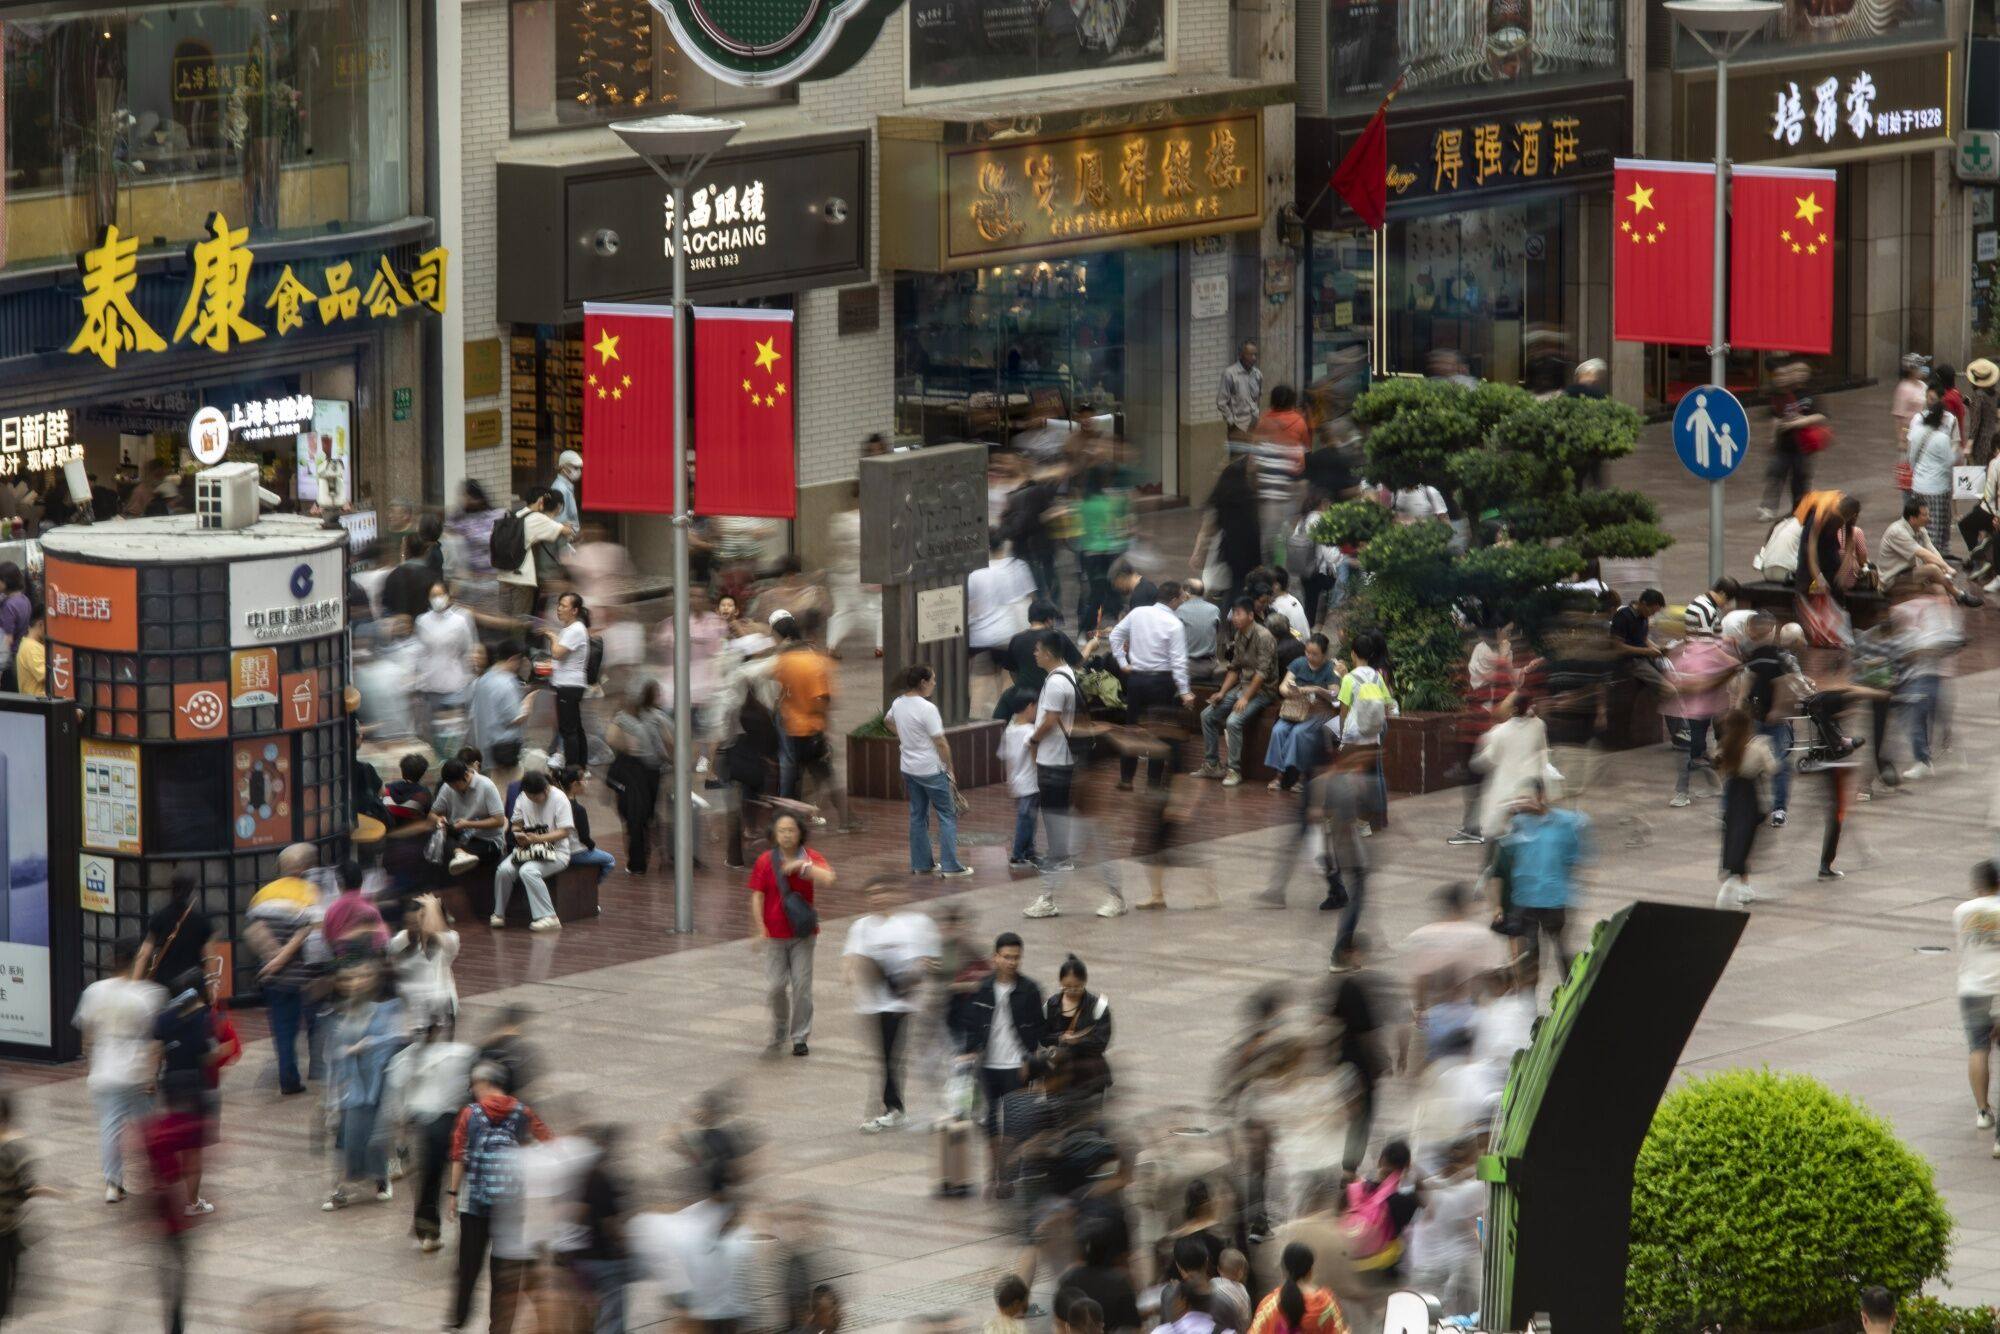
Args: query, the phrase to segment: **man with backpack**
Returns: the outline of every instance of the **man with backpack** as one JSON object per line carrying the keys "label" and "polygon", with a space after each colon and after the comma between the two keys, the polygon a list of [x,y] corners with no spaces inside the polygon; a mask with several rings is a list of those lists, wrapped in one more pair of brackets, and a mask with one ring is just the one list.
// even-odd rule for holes
{"label": "man with backpack", "polygon": [[530,615],[539,604],[542,585],[560,575],[557,545],[575,536],[575,529],[561,521],[562,498],[550,490],[536,494],[526,506],[505,515],[495,522],[490,539],[490,557],[498,581],[505,591],[504,609],[520,616]]}
{"label": "man with backpack", "polygon": [[[488,1261],[494,1215],[514,1198],[519,1184],[515,1153],[531,1139],[546,1143],[554,1137],[534,1111],[506,1092],[506,1072],[491,1062],[482,1062],[470,1072],[471,1101],[460,1113],[450,1141],[451,1183],[447,1193],[457,1206],[460,1241],[453,1305],[445,1329],[464,1329],[482,1261]],[[493,1329],[511,1328],[513,1296],[504,1291],[503,1262],[497,1255],[489,1262]]]}

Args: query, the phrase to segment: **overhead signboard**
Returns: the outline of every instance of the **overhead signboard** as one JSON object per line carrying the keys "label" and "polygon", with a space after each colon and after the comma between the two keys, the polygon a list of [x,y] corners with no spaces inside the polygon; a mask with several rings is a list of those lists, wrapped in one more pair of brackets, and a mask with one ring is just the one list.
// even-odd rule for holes
{"label": "overhead signboard", "polygon": [[[1728,152],[1732,160],[1742,163],[1840,161],[1866,155],[1901,154],[1936,148],[1954,148],[1952,50],[1943,48],[1913,52],[1850,53],[1737,68],[1732,62],[1729,79]],[[1681,145],[1685,153],[1706,157],[1712,150],[1714,134],[1714,82],[1707,77],[1689,80],[1682,106]]]}
{"label": "overhead signboard", "polygon": [[49,555],[44,566],[47,638],[53,643],[96,650],[135,652],[138,639],[137,570],[129,566],[119,567],[84,564]]}
{"label": "overhead signboard", "polygon": [[231,647],[251,647],[335,634],[344,629],[344,555],[339,547],[302,555],[238,562],[229,565]]}
{"label": "overhead signboard", "polygon": [[838,76],[866,53],[902,0],[652,0],[653,7],[667,20],[677,47],[715,78],[736,86],[772,86]]}

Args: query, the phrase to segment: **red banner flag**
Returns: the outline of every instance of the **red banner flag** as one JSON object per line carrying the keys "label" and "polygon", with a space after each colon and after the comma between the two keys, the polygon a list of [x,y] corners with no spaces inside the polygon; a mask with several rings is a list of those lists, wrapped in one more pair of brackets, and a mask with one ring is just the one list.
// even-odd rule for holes
{"label": "red banner flag", "polygon": [[672,409],[673,405],[672,310],[668,306],[586,303],[584,324],[583,453],[586,463],[583,503],[590,510],[671,515],[673,507]]}
{"label": "red banner flag", "polygon": [[1740,167],[1732,169],[1731,234],[1730,340],[1732,348],[1772,350],[1824,356],[1832,351],[1836,173],[1830,170]]}
{"label": "red banner flag", "polygon": [[1373,230],[1379,230],[1385,225],[1387,197],[1386,99],[1332,173],[1328,184],[1359,218]]}
{"label": "red banner flag", "polygon": [[1614,339],[1705,346],[1712,339],[1715,175],[1712,164],[1620,159],[1616,161],[1613,209]]}
{"label": "red banner flag", "polygon": [[795,371],[792,311],[740,308],[694,308],[694,513],[791,519],[795,517]]}

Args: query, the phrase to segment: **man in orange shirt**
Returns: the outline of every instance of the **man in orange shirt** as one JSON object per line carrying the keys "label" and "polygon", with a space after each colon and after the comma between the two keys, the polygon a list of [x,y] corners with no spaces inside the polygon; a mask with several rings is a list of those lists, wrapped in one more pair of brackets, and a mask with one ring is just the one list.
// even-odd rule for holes
{"label": "man in orange shirt", "polygon": [[780,755],[780,796],[800,801],[802,775],[811,772],[820,786],[827,789],[844,833],[859,828],[851,815],[846,796],[834,769],[826,732],[832,699],[831,660],[808,643],[796,617],[779,617],[772,624],[772,632],[781,647],[772,673],[780,689],[778,705],[781,734]]}

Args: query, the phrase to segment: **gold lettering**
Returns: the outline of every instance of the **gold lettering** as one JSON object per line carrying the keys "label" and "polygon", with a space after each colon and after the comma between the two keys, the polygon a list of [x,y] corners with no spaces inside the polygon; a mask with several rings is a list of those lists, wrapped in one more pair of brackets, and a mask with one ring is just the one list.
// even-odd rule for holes
{"label": "gold lettering", "polygon": [[1443,182],[1449,177],[1451,190],[1459,189],[1460,173],[1464,165],[1463,152],[1463,129],[1451,128],[1437,131],[1434,141],[1434,172],[1433,191],[1443,189]]}
{"label": "gold lettering", "polygon": [[1575,117],[1557,117],[1551,120],[1552,130],[1552,174],[1559,174],[1565,167],[1576,165],[1578,158],[1580,120]]}
{"label": "gold lettering", "polygon": [[1539,176],[1541,149],[1542,122],[1537,120],[1515,122],[1516,173],[1523,176]]}
{"label": "gold lettering", "polygon": [[1474,126],[1474,151],[1475,185],[1484,185],[1489,178],[1503,173],[1500,125],[1488,123]]}
{"label": "gold lettering", "polygon": [[1170,199],[1194,193],[1192,177],[1192,142],[1186,139],[1173,139],[1166,142],[1162,157],[1162,194]]}

